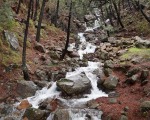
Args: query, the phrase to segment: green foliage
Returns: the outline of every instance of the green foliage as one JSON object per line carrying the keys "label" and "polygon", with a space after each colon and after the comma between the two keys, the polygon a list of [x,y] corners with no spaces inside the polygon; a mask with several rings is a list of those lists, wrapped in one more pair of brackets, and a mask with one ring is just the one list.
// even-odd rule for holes
{"label": "green foliage", "polygon": [[10,6],[9,2],[3,2],[3,5],[1,5],[0,12],[0,31],[4,30],[2,29],[7,29],[8,30],[12,28],[16,25],[14,20],[13,17],[13,13]]}

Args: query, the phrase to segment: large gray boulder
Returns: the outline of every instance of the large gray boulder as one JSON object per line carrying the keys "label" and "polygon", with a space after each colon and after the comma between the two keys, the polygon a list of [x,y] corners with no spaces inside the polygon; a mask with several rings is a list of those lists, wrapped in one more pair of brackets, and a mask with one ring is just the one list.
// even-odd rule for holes
{"label": "large gray boulder", "polygon": [[57,85],[60,90],[64,93],[68,94],[69,95],[80,94],[81,93],[88,92],[88,91],[91,87],[91,83],[89,79],[85,76],[83,77],[78,78],[80,79],[75,80],[71,80],[64,78],[63,78],[58,81],[57,80]]}
{"label": "large gray boulder", "polygon": [[20,47],[19,46],[18,40],[16,36],[13,32],[10,32],[6,30],[4,30],[4,36],[6,40],[7,41],[8,41],[12,49],[16,50]]}
{"label": "large gray boulder", "polygon": [[25,98],[29,97],[34,95],[38,88],[34,83],[33,81],[32,81],[18,80],[17,82],[17,86],[16,91],[19,95],[20,97]]}
{"label": "large gray boulder", "polygon": [[70,120],[69,111],[66,109],[58,109],[54,114],[53,120]]}
{"label": "large gray boulder", "polygon": [[103,85],[106,89],[111,90],[115,89],[117,85],[119,80],[118,77],[114,76],[112,76],[108,77],[104,82]]}

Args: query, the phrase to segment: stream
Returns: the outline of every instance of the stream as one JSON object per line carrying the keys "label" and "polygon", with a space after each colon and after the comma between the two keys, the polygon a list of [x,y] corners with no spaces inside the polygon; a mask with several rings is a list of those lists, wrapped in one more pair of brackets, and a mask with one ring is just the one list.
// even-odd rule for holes
{"label": "stream", "polygon": [[[58,118],[54,119],[55,113],[56,112],[51,112],[49,116],[50,117],[46,117],[47,120],[101,120],[101,117],[103,113],[102,111],[95,109],[91,109],[87,107],[87,103],[90,101],[100,97],[108,97],[108,94],[107,94],[98,88],[97,82],[100,78],[96,75],[102,73],[103,63],[99,62],[88,61],[88,65],[85,67],[80,67],[74,68],[74,71],[67,72],[65,78],[71,81],[71,82],[66,83],[71,86],[73,84],[71,83],[76,84],[76,88],[78,85],[78,89],[82,89],[82,85],[80,85],[81,80],[86,85],[90,83],[89,92],[80,96],[81,97],[70,98],[66,98],[62,96],[62,93],[58,88],[57,82],[50,82],[49,85],[45,87],[40,90],[36,91],[35,95],[27,98],[25,99],[31,104],[33,108],[38,109],[41,103],[46,100],[50,98],[51,99],[58,99],[62,107],[57,110],[60,110],[67,111],[67,114],[68,118],[62,111],[58,114],[62,114]],[[84,54],[93,53],[94,53],[97,47],[94,43],[86,40],[85,35],[88,32],[92,32],[100,26],[99,21],[100,23],[100,16],[98,10],[99,9],[95,9],[95,14],[97,18],[93,23],[93,27],[89,27],[85,22],[85,27],[86,27],[85,31],[81,33],[78,33],[79,43],[78,48],[76,48],[76,43],[72,43],[70,44],[68,49],[76,50],[79,56],[79,61],[84,60]],[[15,120],[22,120],[22,116],[23,116],[25,112],[24,108],[23,110],[19,110],[15,107],[21,103],[16,103],[8,116],[11,117],[15,118]],[[94,41],[98,40],[95,35],[94,40]],[[89,90],[84,88],[84,92]],[[0,120],[5,120],[5,118],[0,118]],[[48,87],[50,84],[52,86]],[[86,78],[86,79],[83,78],[87,77]]]}
{"label": "stream", "polygon": [[[96,62],[88,61],[88,66],[86,67],[81,67],[75,68],[75,71],[69,72],[66,74],[66,78],[70,80],[75,81],[78,79],[82,78],[82,74],[84,73],[91,83],[91,93],[89,94],[84,94],[82,98],[76,99],[65,99],[60,96],[61,92],[59,91],[57,91],[57,87],[56,82],[51,82],[52,86],[50,88],[44,87],[43,89],[36,92],[35,96],[34,96],[27,98],[27,99],[32,106],[32,107],[37,108],[38,108],[40,103],[46,99],[49,98],[56,98],[60,100],[66,107],[67,105],[67,109],[69,112],[70,120],[87,120],[86,114],[87,116],[87,114],[91,116],[91,120],[101,120],[102,111],[99,111],[94,109],[90,109],[84,108],[85,109],[77,108],[82,104],[86,104],[87,101],[101,97],[107,97],[109,96],[97,87],[97,82],[98,78],[94,72],[95,70],[101,72],[102,72],[102,66],[103,64],[99,62]],[[87,42],[85,36],[84,38],[84,33],[78,33],[78,36],[80,40],[79,48],[78,49],[78,53],[80,57],[80,60],[82,60],[84,54],[93,53],[95,52],[96,48],[97,47],[93,44],[89,42]],[[92,31],[97,28],[100,27],[99,22],[100,19],[98,17],[98,20],[95,20],[93,27],[90,27],[86,26],[86,28],[85,32]],[[76,49],[75,47],[75,43],[71,43],[69,47],[72,49]],[[53,120],[53,113],[46,119],[49,120]]]}

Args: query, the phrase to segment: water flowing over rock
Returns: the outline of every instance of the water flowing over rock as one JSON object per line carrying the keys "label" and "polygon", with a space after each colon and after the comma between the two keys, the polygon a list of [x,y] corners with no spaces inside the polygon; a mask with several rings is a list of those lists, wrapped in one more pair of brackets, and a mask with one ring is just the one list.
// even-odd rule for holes
{"label": "water flowing over rock", "polygon": [[72,95],[79,94],[89,91],[89,90],[91,87],[90,80],[85,76],[79,76],[81,77],[77,78],[77,80],[71,81],[73,80],[66,79],[62,79],[58,81],[57,82],[57,86],[65,93],[69,95]]}

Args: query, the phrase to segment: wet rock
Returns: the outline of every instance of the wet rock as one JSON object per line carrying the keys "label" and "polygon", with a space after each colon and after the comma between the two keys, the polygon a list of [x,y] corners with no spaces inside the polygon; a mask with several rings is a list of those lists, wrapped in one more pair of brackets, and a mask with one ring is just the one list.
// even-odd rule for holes
{"label": "wet rock", "polygon": [[37,69],[35,72],[36,75],[39,79],[40,77],[40,80],[44,81],[48,81],[48,77],[47,72],[43,70]]}
{"label": "wet rock", "polygon": [[142,70],[141,72],[141,76],[140,77],[141,81],[143,81],[147,79],[149,75],[149,70],[145,69],[147,70]]}
{"label": "wet rock", "polygon": [[100,89],[101,88],[105,80],[106,80],[106,75],[105,77],[104,73],[99,73],[101,74],[97,75],[98,79],[97,81],[97,85]]}
{"label": "wet rock", "polygon": [[96,109],[100,106],[99,105],[95,100],[92,100],[87,102],[87,107],[90,109]]}
{"label": "wet rock", "polygon": [[85,23],[86,22],[91,21],[96,19],[96,17],[95,16],[91,14],[92,15],[85,15],[84,18]]}
{"label": "wet rock", "polygon": [[53,120],[70,120],[69,111],[65,109],[59,109],[54,113],[54,117]]}
{"label": "wet rock", "polygon": [[88,33],[84,35],[86,36],[85,37],[87,41],[90,41],[95,40],[95,35],[93,34]]}
{"label": "wet rock", "polygon": [[34,82],[38,87],[42,88],[47,86],[48,85],[48,81],[44,81],[34,80]]}
{"label": "wet rock", "polygon": [[149,111],[150,109],[150,101],[145,101],[141,103],[140,108],[142,112]]}
{"label": "wet rock", "polygon": [[79,56],[78,52],[72,51],[74,52],[68,52],[68,56],[72,58],[76,57],[80,57]]}
{"label": "wet rock", "polygon": [[42,53],[45,53],[46,51],[43,45],[37,42],[36,41],[34,48],[38,51]]}
{"label": "wet rock", "polygon": [[118,83],[119,79],[115,76],[111,76],[109,77],[104,81],[103,85],[106,89],[111,90],[115,89]]}
{"label": "wet rock", "polygon": [[7,42],[9,42],[9,43],[12,48],[12,49],[16,50],[20,47],[19,46],[18,40],[15,34],[6,30],[4,30],[4,36]]}
{"label": "wet rock", "polygon": [[130,70],[129,70],[126,75],[129,77],[130,77],[134,75],[140,71],[140,68],[134,68]]}
{"label": "wet rock", "polygon": [[79,94],[85,92],[87,92],[91,87],[91,83],[89,79],[85,76],[81,77],[79,79],[75,80],[75,81],[63,78],[58,81],[57,82],[58,89],[59,87],[61,91],[69,95]]}
{"label": "wet rock", "polygon": [[16,91],[19,95],[20,97],[25,98],[29,97],[34,95],[38,88],[37,87],[34,83],[33,81],[32,81],[18,80],[17,82],[17,86]]}
{"label": "wet rock", "polygon": [[25,100],[21,101],[21,102],[17,107],[17,109],[21,109],[19,110],[24,109],[31,107],[32,105],[27,101],[29,100]]}
{"label": "wet rock", "polygon": [[48,111],[44,110],[37,109],[33,108],[28,108],[27,110],[26,108],[25,114],[24,112],[23,118],[27,118],[29,120],[47,120],[47,116],[48,117],[50,113]]}

